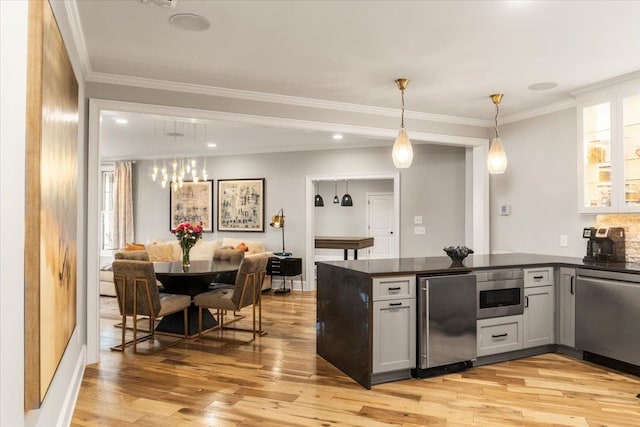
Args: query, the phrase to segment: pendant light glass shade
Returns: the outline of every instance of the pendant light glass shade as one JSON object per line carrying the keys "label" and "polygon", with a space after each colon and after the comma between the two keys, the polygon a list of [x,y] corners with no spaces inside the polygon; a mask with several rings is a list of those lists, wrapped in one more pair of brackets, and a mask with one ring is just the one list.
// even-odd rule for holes
{"label": "pendant light glass shade", "polygon": [[505,172],[507,165],[507,159],[505,151],[500,138],[494,138],[491,142],[491,146],[488,155],[487,160],[487,164],[488,170],[490,174],[502,174]]}
{"label": "pendant light glass shade", "polygon": [[411,166],[413,158],[413,152],[411,142],[407,133],[404,127],[404,92],[410,80],[402,78],[394,81],[401,92],[402,104],[401,123],[401,127],[396,138],[393,146],[392,155],[393,163],[396,168],[407,168]]}
{"label": "pendant light glass shade", "polygon": [[341,202],[341,206],[346,207],[351,207],[353,206],[353,202],[352,198],[348,192],[348,181],[346,181],[346,192],[343,196]]}
{"label": "pendant light glass shade", "polygon": [[411,143],[407,133],[405,129],[401,128],[397,136],[393,146],[392,157],[395,168],[407,168],[411,166],[413,158],[413,152]]}
{"label": "pendant light glass shade", "polygon": [[505,172],[507,165],[507,156],[498,132],[498,124],[499,104],[504,94],[493,94],[489,96],[496,107],[495,122],[495,138],[492,139],[490,149],[487,158],[487,166],[489,174],[502,174]]}
{"label": "pendant light glass shade", "polygon": [[322,197],[319,193],[319,182],[316,182],[316,194],[314,198],[314,206],[317,207],[322,207],[324,206],[324,202]]}
{"label": "pendant light glass shade", "polygon": [[336,204],[340,203],[340,200],[337,194],[337,181],[334,181],[334,194],[335,194],[333,199],[333,203]]}

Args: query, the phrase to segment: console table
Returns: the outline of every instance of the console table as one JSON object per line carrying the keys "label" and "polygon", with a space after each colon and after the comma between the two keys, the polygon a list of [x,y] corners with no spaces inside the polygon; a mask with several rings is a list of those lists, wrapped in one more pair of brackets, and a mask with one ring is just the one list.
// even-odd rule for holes
{"label": "console table", "polygon": [[357,250],[369,247],[374,245],[374,237],[353,237],[331,236],[315,236],[315,248],[332,249],[344,249],[344,260],[348,260],[348,250],[351,249],[354,251],[354,259],[357,260]]}
{"label": "console table", "polygon": [[283,294],[291,291],[292,290],[286,287],[286,277],[291,277],[291,289],[293,286],[293,277],[300,276],[301,286],[302,287],[302,258],[286,257],[283,258],[275,257],[268,258],[267,270],[267,274],[271,276],[273,284],[273,276],[281,276],[283,281],[281,289],[275,289],[274,293],[279,294]]}

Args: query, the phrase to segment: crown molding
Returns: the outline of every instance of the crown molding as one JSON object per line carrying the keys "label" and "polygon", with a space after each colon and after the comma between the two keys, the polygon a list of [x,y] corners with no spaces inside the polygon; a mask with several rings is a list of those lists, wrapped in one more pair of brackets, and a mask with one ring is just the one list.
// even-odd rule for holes
{"label": "crown molding", "polygon": [[[565,101],[564,101],[528,110],[518,113],[502,116],[499,123],[504,124],[524,120],[571,108],[574,108],[577,104],[576,99],[570,99]],[[495,123],[491,122],[489,126],[493,127]]]}
{"label": "crown molding", "polygon": [[570,91],[571,95],[577,98],[590,93],[590,92],[595,91],[600,89],[609,88],[615,85],[626,83],[630,81],[640,79],[640,70],[629,73],[615,77],[586,86],[571,92]]}
{"label": "crown molding", "polygon": [[[205,85],[137,77],[96,72],[91,72],[87,79],[89,81],[99,83],[120,85],[187,93],[191,93],[269,103],[273,103],[320,109],[394,117],[399,117],[401,109],[388,108],[316,99],[237,89],[232,89]],[[462,125],[486,127],[489,122],[485,120],[411,111],[405,111],[405,117],[416,120],[429,121]]]}
{"label": "crown molding", "polygon": [[64,6],[67,13],[72,35],[76,48],[78,51],[78,56],[83,74],[86,81],[93,72],[91,68],[89,55],[79,14],[77,7],[77,0],[73,0],[64,2]]}

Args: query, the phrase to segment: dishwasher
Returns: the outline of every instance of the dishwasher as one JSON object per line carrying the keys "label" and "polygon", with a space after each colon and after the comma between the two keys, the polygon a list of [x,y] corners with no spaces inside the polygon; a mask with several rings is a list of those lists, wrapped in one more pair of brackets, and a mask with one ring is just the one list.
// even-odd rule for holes
{"label": "dishwasher", "polygon": [[636,366],[640,366],[640,329],[638,325],[640,318],[640,275],[634,274],[584,269],[578,269],[576,273],[575,331],[576,337],[576,347],[584,352],[584,359],[598,363],[597,357],[602,356]]}
{"label": "dishwasher", "polygon": [[417,321],[417,351],[416,368],[412,374],[417,377],[427,377],[450,372],[460,371],[472,366],[472,361],[476,359],[477,347],[476,311],[477,305],[476,276],[470,272],[462,274],[418,276]]}

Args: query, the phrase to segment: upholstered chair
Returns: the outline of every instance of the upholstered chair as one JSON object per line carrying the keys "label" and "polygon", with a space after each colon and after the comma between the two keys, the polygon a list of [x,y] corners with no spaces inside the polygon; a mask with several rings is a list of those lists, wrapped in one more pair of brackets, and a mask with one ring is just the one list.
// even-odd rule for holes
{"label": "upholstered chair", "polygon": [[[257,256],[245,257],[240,264],[233,287],[221,287],[195,296],[194,304],[199,307],[199,335],[202,336],[202,309],[215,309],[221,331],[225,329],[232,329],[252,332],[253,336],[251,340],[255,339],[256,334],[264,335],[261,322],[261,288],[266,272],[268,254]],[[235,312],[247,306],[252,306],[253,322],[252,329],[232,328],[225,325],[225,314],[230,311]],[[258,326],[256,329],[256,307],[258,311]],[[236,321],[245,316],[235,317],[230,323]]]}
{"label": "upholstered chair", "polygon": [[[227,262],[240,263],[243,259],[245,255],[245,252],[241,250],[229,248],[216,249],[213,255],[213,260],[214,264],[217,262]],[[222,285],[226,285],[233,286],[235,282],[236,272],[218,273],[215,283],[209,288],[212,289],[218,288]]]}
{"label": "upholstered chair", "polygon": [[[119,308],[122,318],[122,339],[121,344],[111,348],[117,351],[124,351],[125,347],[133,343],[133,353],[139,353],[137,346],[139,342],[149,339],[154,340],[155,320],[166,315],[182,311],[184,316],[184,337],[164,345],[152,348],[141,353],[151,354],[177,343],[186,338],[188,333],[187,310],[192,300],[188,295],[165,294],[160,293],[156,284],[156,279],[152,263],[148,261],[124,259],[115,259],[112,265],[115,285]],[[147,316],[149,320],[149,334],[140,338],[137,335],[138,329],[137,324],[138,316]],[[125,333],[127,317],[132,317],[133,323],[133,340],[125,343]]]}
{"label": "upholstered chair", "polygon": [[114,254],[114,259],[123,259],[143,261],[150,261],[148,254],[146,250],[132,250],[130,251],[119,251]]}

